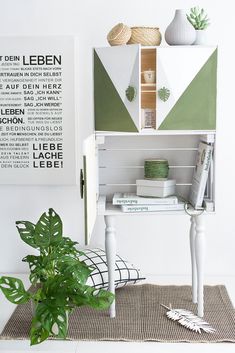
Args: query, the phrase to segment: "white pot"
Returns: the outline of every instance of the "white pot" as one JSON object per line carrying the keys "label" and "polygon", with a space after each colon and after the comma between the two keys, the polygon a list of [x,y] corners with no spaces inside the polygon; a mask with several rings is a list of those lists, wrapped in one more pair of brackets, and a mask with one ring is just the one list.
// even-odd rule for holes
{"label": "white pot", "polygon": [[196,30],[196,38],[193,44],[196,45],[201,45],[205,44],[206,40],[206,31],[204,30]]}
{"label": "white pot", "polygon": [[196,38],[196,32],[194,28],[188,20],[185,11],[181,9],[176,9],[174,18],[167,28],[165,32],[165,38],[166,42],[170,45],[190,45],[194,43]]}

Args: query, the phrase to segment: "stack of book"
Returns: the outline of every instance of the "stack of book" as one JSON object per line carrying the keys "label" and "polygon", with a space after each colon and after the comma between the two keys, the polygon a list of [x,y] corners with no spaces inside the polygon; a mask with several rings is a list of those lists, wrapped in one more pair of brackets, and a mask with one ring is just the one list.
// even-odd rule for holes
{"label": "stack of book", "polygon": [[123,212],[135,212],[133,213],[144,212],[170,211],[180,211],[184,210],[184,203],[175,196],[163,197],[161,198],[141,197],[131,193],[115,193],[113,197],[113,205],[119,205]]}

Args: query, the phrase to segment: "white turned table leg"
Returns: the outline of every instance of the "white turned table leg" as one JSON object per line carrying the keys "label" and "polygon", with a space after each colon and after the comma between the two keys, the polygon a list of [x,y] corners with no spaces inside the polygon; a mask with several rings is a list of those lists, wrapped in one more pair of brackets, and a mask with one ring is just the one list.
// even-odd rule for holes
{"label": "white turned table leg", "polygon": [[195,239],[196,235],[195,222],[195,217],[193,216],[191,216],[190,221],[191,221],[190,232],[190,246],[191,260],[191,264],[192,282],[192,299],[193,303],[197,303],[197,271],[196,266],[195,247]]}
{"label": "white turned table leg", "polygon": [[[106,226],[105,233],[105,245],[107,261],[108,271],[109,291],[115,294],[115,271],[116,249],[115,228],[115,217],[113,216],[106,216],[104,217]],[[110,307],[110,317],[113,318],[115,317],[115,299],[114,301]]]}
{"label": "white turned table leg", "polygon": [[198,311],[198,316],[203,317],[204,313],[203,281],[204,271],[205,248],[205,235],[204,216],[202,215],[198,215],[200,216],[195,216],[196,228],[195,249],[196,260],[197,272],[197,289]]}

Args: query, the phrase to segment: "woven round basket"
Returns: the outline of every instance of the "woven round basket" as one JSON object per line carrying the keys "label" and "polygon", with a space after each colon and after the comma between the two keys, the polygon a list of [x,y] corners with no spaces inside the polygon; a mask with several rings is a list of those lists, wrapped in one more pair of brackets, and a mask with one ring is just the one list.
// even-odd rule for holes
{"label": "woven round basket", "polygon": [[158,27],[131,27],[131,32],[132,32],[130,40],[129,39],[128,44],[140,44],[144,46],[156,46],[160,45],[162,37]]}
{"label": "woven round basket", "polygon": [[120,23],[113,27],[109,33],[108,32],[107,39],[108,41],[111,46],[122,45],[126,44],[130,38],[132,33],[130,28],[122,23]]}

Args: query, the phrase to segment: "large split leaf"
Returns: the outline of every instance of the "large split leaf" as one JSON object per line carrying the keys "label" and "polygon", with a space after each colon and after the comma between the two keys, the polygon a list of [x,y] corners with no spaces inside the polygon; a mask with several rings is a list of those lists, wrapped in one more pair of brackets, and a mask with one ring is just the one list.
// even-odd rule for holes
{"label": "large split leaf", "polygon": [[98,290],[92,287],[88,286],[84,285],[86,286],[81,286],[81,289],[76,291],[76,294],[75,294],[71,296],[73,301],[76,306],[88,305],[93,308],[98,309],[105,309],[109,308],[112,303],[114,299],[114,295],[111,293],[105,290],[101,289]]}
{"label": "large split leaf", "polygon": [[32,321],[32,323],[30,333],[30,343],[31,345],[35,345],[40,343],[46,340],[49,336],[49,331],[46,330],[43,326],[41,322],[41,321],[34,317],[34,318]]}
{"label": "large split leaf", "polygon": [[43,248],[47,247],[54,242],[58,240],[62,239],[62,222],[58,214],[51,208],[50,207],[48,214],[46,212],[42,214],[42,215],[37,223],[35,227],[35,234],[36,242],[39,246]]}
{"label": "large split leaf", "polygon": [[23,262],[27,262],[29,264],[30,270],[30,280],[32,284],[36,284],[38,282],[42,281],[42,282],[46,280],[47,276],[47,272],[45,267],[43,265],[43,260],[42,256],[30,255],[28,255],[22,259]]}
{"label": "large split leaf", "polygon": [[93,270],[93,269],[88,267],[84,262],[81,262],[76,258],[66,255],[61,257],[57,264],[57,267],[59,271],[69,278],[70,277],[72,276],[79,283],[84,284],[86,283],[89,276]]}
{"label": "large split leaf", "polygon": [[35,235],[35,225],[32,223],[28,221],[17,221],[16,224],[18,231],[22,240],[29,245],[34,248],[38,248],[38,245],[36,244]]}
{"label": "large split leaf", "polygon": [[44,340],[50,336],[52,336],[63,339],[66,338],[67,332],[67,315],[65,310],[63,307],[54,305],[50,300],[45,300],[37,305],[35,313],[35,317],[32,323],[32,326],[30,334],[31,340],[31,344],[36,344],[40,343]]}
{"label": "large split leaf", "polygon": [[9,301],[15,304],[22,304],[28,302],[31,297],[31,296],[25,289],[23,284],[21,280],[16,278],[3,276],[1,277],[0,278],[0,287],[2,291],[6,297]]}

